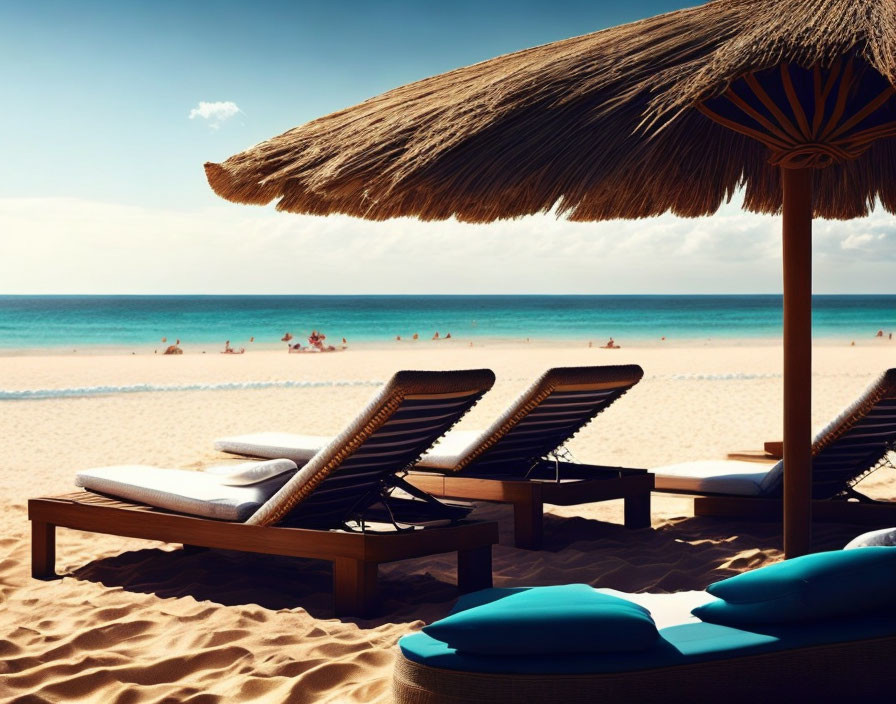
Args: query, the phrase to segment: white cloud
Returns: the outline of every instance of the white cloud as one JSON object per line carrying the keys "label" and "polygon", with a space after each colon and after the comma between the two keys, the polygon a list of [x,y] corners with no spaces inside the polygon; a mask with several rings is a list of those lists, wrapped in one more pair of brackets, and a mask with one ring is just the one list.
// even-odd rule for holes
{"label": "white cloud", "polygon": [[866,233],[862,234],[851,234],[841,241],[841,249],[848,250],[863,249],[875,239],[873,235]]}
{"label": "white cloud", "polygon": [[[0,198],[0,293],[584,293],[772,293],[781,291],[781,218],[742,213],[737,202],[723,207],[715,217],[687,221],[670,215],[645,220],[574,224],[548,215],[482,225],[467,225],[453,221],[426,223],[404,219],[376,223],[340,216],[322,218],[279,213],[270,208],[253,208],[214,201],[214,206],[192,211],[164,210],[63,198]],[[815,292],[892,292],[892,263],[896,255],[886,234],[894,229],[894,218],[879,209],[870,218],[854,221],[817,221],[815,227]],[[843,242],[853,242],[859,249],[843,248]]]}
{"label": "white cloud", "polygon": [[201,118],[208,121],[209,125],[212,129],[218,129],[223,122],[242,112],[238,106],[232,101],[218,101],[212,102],[200,101],[197,106],[190,111],[189,115],[189,119]]}

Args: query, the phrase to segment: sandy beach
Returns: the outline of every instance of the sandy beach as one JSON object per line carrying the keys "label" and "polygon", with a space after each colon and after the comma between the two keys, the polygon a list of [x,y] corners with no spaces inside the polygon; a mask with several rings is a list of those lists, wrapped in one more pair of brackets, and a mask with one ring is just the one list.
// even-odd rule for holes
{"label": "sandy beach", "polygon": [[[323,563],[219,551],[185,552],[178,546],[58,530],[57,582],[31,580],[26,498],[71,492],[75,471],[91,466],[140,463],[197,469],[223,459],[211,446],[216,436],[267,429],[325,435],[341,430],[381,382],[398,369],[492,367],[499,379],[493,391],[462,421],[461,428],[474,429],[489,423],[534,377],[550,366],[636,362],[646,370],[643,381],[575,438],[569,449],[581,461],[639,467],[724,456],[727,451],[760,448],[763,441],[781,438],[781,350],[776,344],[661,346],[608,350],[541,344],[468,346],[462,339],[313,356],[253,350],[244,355],[63,354],[7,356],[0,365],[0,391],[93,389],[59,398],[0,401],[0,435],[5,439],[0,469],[0,701],[161,702],[388,702],[394,646],[400,636],[446,614],[455,599],[453,555],[390,564],[381,569],[382,610],[372,619],[334,618],[329,593],[329,566]],[[652,530],[625,531],[620,501],[548,510],[543,551],[521,551],[511,547],[508,507],[481,504],[474,515],[501,522],[503,543],[494,549],[494,577],[497,587],[578,582],[630,591],[671,591],[702,588],[714,580],[782,558],[777,525],[693,518],[690,499],[654,494]],[[893,361],[894,345],[883,342],[854,347],[825,344],[814,350],[813,425],[824,424]],[[817,525],[816,546],[838,548],[864,529],[855,526]],[[896,478],[882,470],[859,486],[876,497],[896,499]]]}

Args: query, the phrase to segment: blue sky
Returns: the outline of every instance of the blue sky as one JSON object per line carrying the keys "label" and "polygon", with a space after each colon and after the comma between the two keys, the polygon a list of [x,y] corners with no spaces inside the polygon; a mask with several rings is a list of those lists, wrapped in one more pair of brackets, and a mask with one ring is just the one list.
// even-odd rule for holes
{"label": "blue sky", "polygon": [[[692,4],[688,2],[634,0],[630,2],[465,0],[441,4],[404,0],[378,2],[297,0],[291,2],[107,1],[0,3],[0,80],[4,97],[0,118],[0,293],[154,293],[315,293],[322,280],[332,292],[584,292],[773,292],[779,290],[778,222],[727,209],[721,218],[683,222],[670,217],[645,222],[575,226],[548,216],[482,229],[450,223],[427,225],[405,221],[377,224],[342,218],[309,218],[225,203],[205,183],[202,162],[219,160],[289,128],[413,80],[526,47],[584,33]],[[890,291],[875,279],[892,239],[890,217],[880,214],[860,223],[820,225],[816,239],[817,291]],[[621,233],[668,256],[663,268],[625,275],[626,251],[616,240]],[[509,269],[500,277],[489,267],[471,270],[463,248],[474,247],[486,258],[507,258]],[[221,120],[189,115],[203,103],[232,103],[231,116]],[[295,263],[312,261],[321,274],[313,279],[294,275]],[[516,239],[519,250],[509,257],[502,241]],[[556,269],[547,272],[539,260],[548,251]],[[445,275],[436,283],[425,273],[435,267]],[[452,251],[434,252],[435,241]]]}

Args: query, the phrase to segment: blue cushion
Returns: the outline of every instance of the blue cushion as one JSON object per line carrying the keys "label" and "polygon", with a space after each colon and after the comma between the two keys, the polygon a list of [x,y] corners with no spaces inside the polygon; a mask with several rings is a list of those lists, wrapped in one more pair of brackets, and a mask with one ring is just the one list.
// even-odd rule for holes
{"label": "blue cushion", "polygon": [[896,547],[868,547],[845,551],[823,552],[791,559],[736,576],[710,585],[706,591],[720,599],[694,609],[693,614],[704,621],[735,626],[763,623],[801,622],[840,617],[872,611],[891,604],[896,578]]}
{"label": "blue cushion", "polygon": [[495,590],[487,590],[463,598],[450,616],[423,628],[425,633],[458,651],[486,655],[623,652],[642,650],[652,647],[658,639],[658,632],[648,610],[624,599],[600,593],[584,583],[558,586],[520,589],[493,600]]}

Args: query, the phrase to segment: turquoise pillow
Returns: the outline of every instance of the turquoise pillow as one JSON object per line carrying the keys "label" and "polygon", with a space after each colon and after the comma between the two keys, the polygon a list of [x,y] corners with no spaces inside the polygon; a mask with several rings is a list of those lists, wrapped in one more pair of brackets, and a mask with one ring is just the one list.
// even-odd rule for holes
{"label": "turquoise pillow", "polygon": [[896,547],[867,547],[844,551],[824,552],[798,557],[745,573],[710,585],[706,591],[720,599],[694,609],[692,613],[704,621],[726,625],[739,626],[760,623],[780,623],[813,621],[864,613],[892,605],[893,592],[896,587]]}
{"label": "turquoise pillow", "polygon": [[471,608],[462,607],[447,617],[422,629],[426,634],[461,652],[490,655],[622,652],[644,650],[654,645],[659,637],[655,624],[648,610],[627,600],[600,593],[584,583],[514,590],[505,596],[490,601],[497,589],[471,595],[465,600]]}

